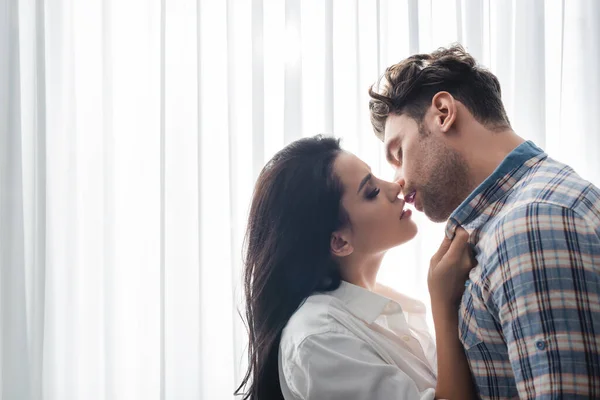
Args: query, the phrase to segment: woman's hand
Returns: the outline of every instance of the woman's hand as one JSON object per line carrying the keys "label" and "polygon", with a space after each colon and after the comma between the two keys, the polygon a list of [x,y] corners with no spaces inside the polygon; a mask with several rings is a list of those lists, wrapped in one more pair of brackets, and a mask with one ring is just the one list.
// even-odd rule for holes
{"label": "woman's hand", "polygon": [[456,231],[454,239],[451,240],[445,237],[439,249],[431,259],[428,277],[428,285],[432,304],[444,304],[450,306],[457,306],[465,289],[465,283],[468,278],[469,272],[476,264],[468,243],[469,234],[460,226]]}
{"label": "woman's hand", "polygon": [[438,361],[438,378],[436,388],[436,398],[457,399],[472,399],[477,397],[467,360],[458,333],[459,318],[458,305],[465,288],[465,283],[471,270],[476,264],[468,244],[469,234],[463,229],[458,227],[453,241],[445,238],[436,254],[431,259],[428,281],[435,330]]}

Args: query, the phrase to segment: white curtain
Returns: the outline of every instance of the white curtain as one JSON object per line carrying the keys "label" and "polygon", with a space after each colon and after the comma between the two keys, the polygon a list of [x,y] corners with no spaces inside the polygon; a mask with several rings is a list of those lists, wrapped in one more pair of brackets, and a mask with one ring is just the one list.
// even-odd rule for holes
{"label": "white curtain", "polygon": [[[600,103],[600,2],[593,0],[421,0],[0,0],[0,400],[96,400],[231,399],[245,367],[245,331],[236,310],[241,304],[241,253],[245,219],[254,181],[264,162],[283,145],[303,136],[332,132],[343,139],[343,145],[363,158],[385,179],[393,176],[369,125],[367,88],[387,66],[413,53],[461,42],[481,62],[498,75],[514,129],[597,184],[600,180],[600,139],[596,115]],[[442,239],[442,228],[416,216],[422,233],[411,243],[389,253],[380,276],[383,282],[420,299],[427,299],[425,279],[429,258]]]}

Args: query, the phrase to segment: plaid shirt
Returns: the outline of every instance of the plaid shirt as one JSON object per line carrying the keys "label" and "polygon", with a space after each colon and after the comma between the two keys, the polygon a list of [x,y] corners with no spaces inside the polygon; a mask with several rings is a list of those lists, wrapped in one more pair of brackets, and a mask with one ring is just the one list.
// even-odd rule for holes
{"label": "plaid shirt", "polygon": [[472,270],[460,308],[459,331],[480,396],[485,399],[521,398],[526,399],[585,399],[600,398],[600,190],[580,177],[569,167],[550,158],[531,142],[526,142],[513,151],[487,180],[474,191],[452,215],[446,227],[446,235],[452,238],[457,226],[463,226],[468,232],[479,265]]}

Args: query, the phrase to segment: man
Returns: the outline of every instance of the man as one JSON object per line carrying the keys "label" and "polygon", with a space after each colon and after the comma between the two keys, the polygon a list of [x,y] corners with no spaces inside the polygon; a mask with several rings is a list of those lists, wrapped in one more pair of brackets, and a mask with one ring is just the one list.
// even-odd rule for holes
{"label": "man", "polygon": [[600,398],[600,190],[576,174],[570,167],[550,158],[540,148],[518,136],[512,129],[501,100],[501,89],[496,76],[475,64],[475,60],[458,45],[429,54],[415,55],[387,69],[381,81],[370,90],[371,121],[376,134],[385,144],[388,161],[394,166],[406,200],[437,223],[448,220],[445,233],[450,239],[459,225],[468,231],[478,265],[471,273],[459,310],[459,332],[479,394],[484,399],[524,398],[531,399],[583,399]]}

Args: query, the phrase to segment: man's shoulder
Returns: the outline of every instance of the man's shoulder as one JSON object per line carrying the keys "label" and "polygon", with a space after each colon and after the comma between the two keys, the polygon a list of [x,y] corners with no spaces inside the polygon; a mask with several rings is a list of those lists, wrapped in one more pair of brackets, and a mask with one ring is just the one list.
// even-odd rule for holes
{"label": "man's shoulder", "polygon": [[487,221],[480,239],[479,247],[486,262],[486,273],[491,274],[502,261],[511,260],[520,255],[533,251],[531,246],[536,243],[545,243],[544,248],[548,249],[552,241],[561,240],[565,237],[564,232],[575,231],[600,237],[600,190],[590,182],[582,178],[569,166],[548,158],[537,164],[514,188],[505,200],[504,205]]}
{"label": "man's shoulder", "polygon": [[600,207],[597,201],[600,199],[600,189],[587,180],[581,177],[572,167],[548,157],[543,160],[525,176],[521,183],[515,187],[517,197],[521,197],[527,203],[541,204],[550,208],[563,208],[572,209],[576,211],[581,202],[589,201],[597,207]]}
{"label": "man's shoulder", "polygon": [[[560,224],[559,218],[569,217],[582,219],[600,233],[600,189],[577,174],[571,167],[550,158],[546,158],[530,171],[514,189],[501,213],[494,220],[490,228],[496,230],[511,227],[519,229],[538,228],[530,223],[539,220],[550,219],[554,221],[553,225]],[[520,223],[527,224],[521,227]]]}

